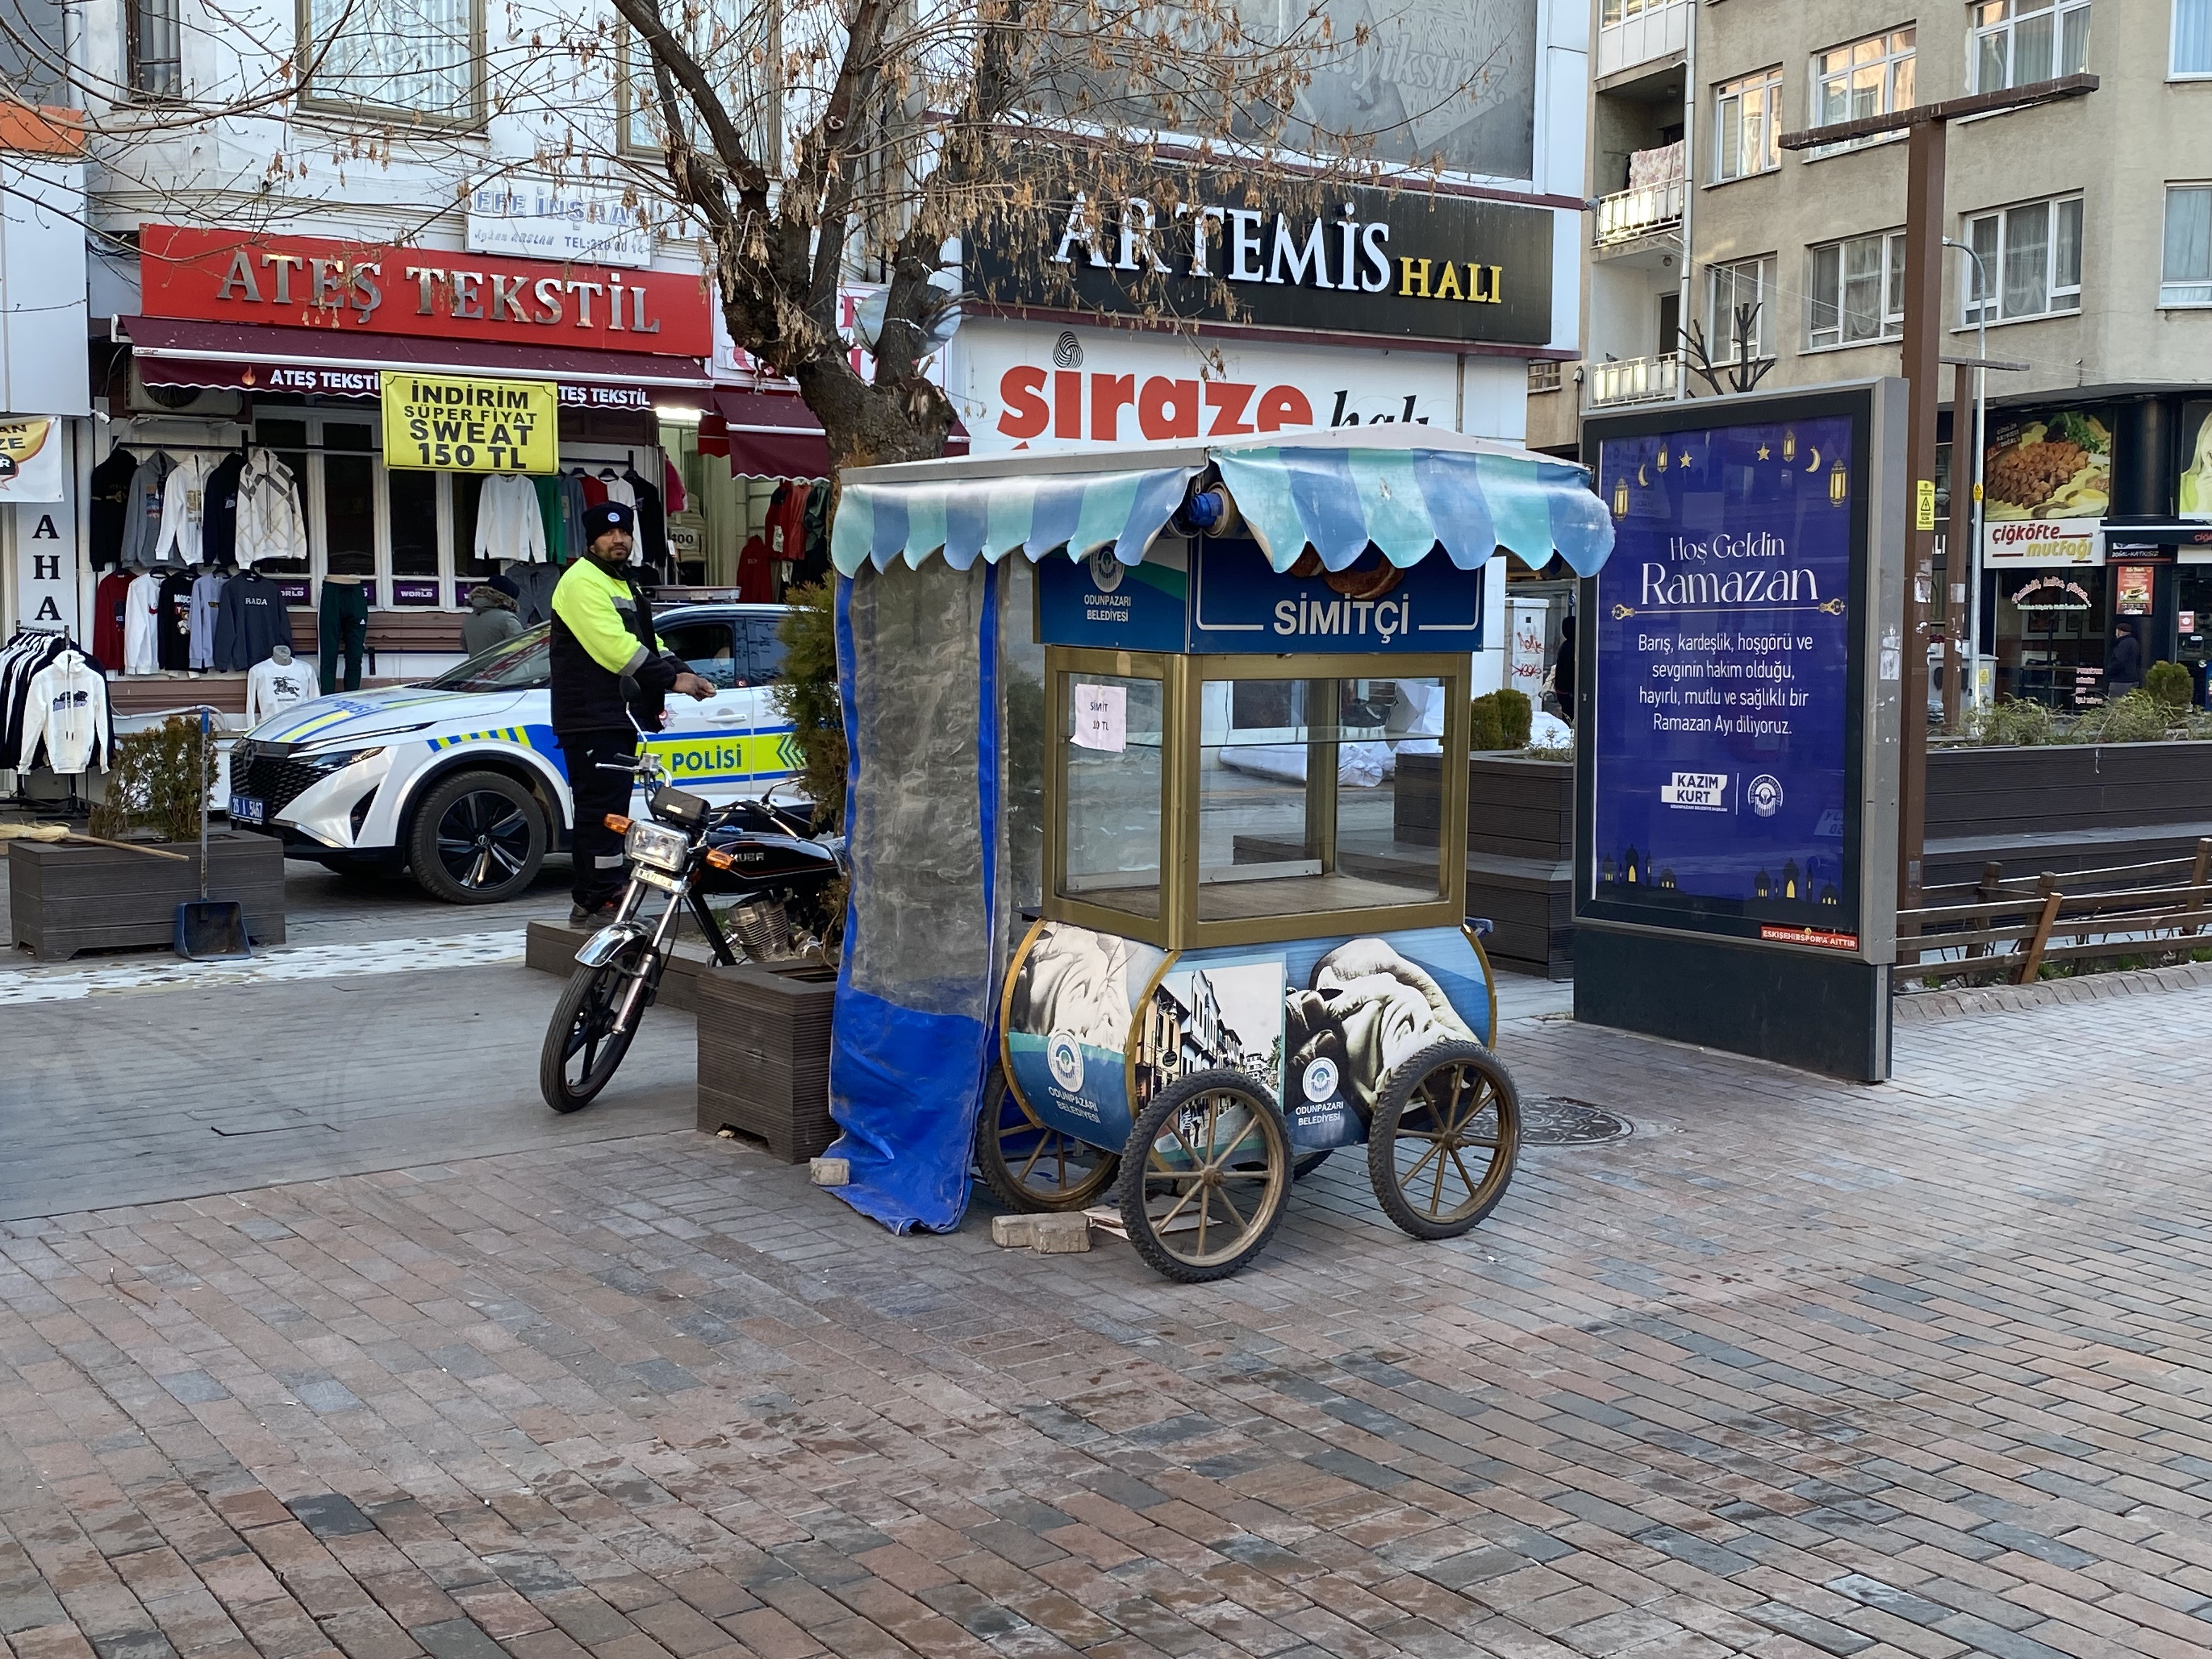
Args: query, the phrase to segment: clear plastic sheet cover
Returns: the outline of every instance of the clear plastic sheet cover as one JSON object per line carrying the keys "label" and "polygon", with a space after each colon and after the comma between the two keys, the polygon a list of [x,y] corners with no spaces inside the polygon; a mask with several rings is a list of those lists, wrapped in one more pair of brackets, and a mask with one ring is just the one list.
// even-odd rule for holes
{"label": "clear plastic sheet cover", "polygon": [[993,983],[1000,984],[1028,923],[1022,912],[1041,904],[1044,843],[1043,789],[1046,759],[1044,650],[1036,641],[1036,571],[1026,561],[1011,561],[1000,568],[1000,605],[999,673],[1000,748],[1000,778]]}
{"label": "clear plastic sheet cover", "polygon": [[896,562],[880,572],[866,567],[854,578],[850,597],[857,793],[848,820],[854,904],[848,981],[854,988],[915,1012],[957,1015],[989,1024],[1005,949],[994,935],[986,880],[977,749],[983,670],[981,639],[988,572],[981,563],[961,572],[934,561],[917,570]]}

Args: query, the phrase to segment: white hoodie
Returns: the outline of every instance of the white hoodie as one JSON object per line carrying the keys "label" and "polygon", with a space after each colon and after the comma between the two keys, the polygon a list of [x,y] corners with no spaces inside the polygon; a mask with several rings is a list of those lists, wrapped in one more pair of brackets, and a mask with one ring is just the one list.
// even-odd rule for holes
{"label": "white hoodie", "polygon": [[170,473],[165,484],[161,532],[152,556],[155,562],[189,564],[200,562],[206,484],[214,465],[204,453],[189,453]]}
{"label": "white hoodie", "polygon": [[69,649],[31,678],[27,689],[20,752],[27,768],[33,763],[41,741],[47,750],[46,765],[57,774],[71,775],[84,773],[96,752],[103,768],[110,757],[109,713],[105,678],[93,672],[81,653]]}
{"label": "white hoodie", "polygon": [[307,559],[308,551],[300,488],[288,468],[266,447],[252,450],[240,476],[234,553],[240,567],[251,567],[264,559]]}

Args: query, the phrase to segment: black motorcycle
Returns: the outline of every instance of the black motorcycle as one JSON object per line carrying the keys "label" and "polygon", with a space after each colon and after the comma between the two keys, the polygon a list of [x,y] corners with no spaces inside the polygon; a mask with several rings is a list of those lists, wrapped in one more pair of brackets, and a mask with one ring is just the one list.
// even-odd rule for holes
{"label": "black motorcycle", "polygon": [[[551,1109],[567,1114],[587,1106],[613,1077],[655,996],[683,915],[690,915],[719,964],[746,960],[770,965],[826,957],[842,921],[842,841],[813,836],[808,817],[766,798],[719,806],[667,784],[658,760],[648,750],[634,763],[600,763],[634,774],[650,789],[647,820],[610,813],[605,823],[623,835],[631,876],[614,920],[598,930],[576,954],[577,967],[555,1012],[541,1053],[540,1090]],[[656,919],[644,914],[655,894],[665,899]]]}

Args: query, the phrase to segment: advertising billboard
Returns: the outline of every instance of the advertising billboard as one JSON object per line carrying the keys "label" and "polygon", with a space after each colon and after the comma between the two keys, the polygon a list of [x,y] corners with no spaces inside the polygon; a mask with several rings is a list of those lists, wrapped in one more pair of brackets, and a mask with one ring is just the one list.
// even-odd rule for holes
{"label": "advertising billboard", "polygon": [[2106,561],[2102,520],[2110,508],[2113,441],[2109,416],[2100,410],[2058,409],[2027,413],[1991,422],[1984,456],[1984,562],[1985,567],[2063,564],[2098,567]]}
{"label": "advertising billboard", "polygon": [[1884,962],[1894,932],[1893,819],[1869,824],[1875,789],[1875,698],[1900,684],[1903,641],[1893,623],[1881,634],[1869,538],[1882,462],[1872,428],[1875,388],[1709,405],[1604,424],[1595,443],[1599,489],[1617,523],[1615,554],[1585,588],[1578,754],[1583,800],[1577,878],[1577,916]]}

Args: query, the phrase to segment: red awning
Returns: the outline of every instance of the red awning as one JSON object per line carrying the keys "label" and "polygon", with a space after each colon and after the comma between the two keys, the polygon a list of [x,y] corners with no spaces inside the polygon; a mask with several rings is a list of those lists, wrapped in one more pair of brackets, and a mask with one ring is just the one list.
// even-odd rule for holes
{"label": "red awning", "polygon": [[[702,449],[709,453],[724,453],[716,443],[726,432],[732,472],[745,476],[825,478],[830,471],[826,440],[817,416],[794,393],[718,386],[710,394],[713,411],[702,424]],[[948,457],[969,453],[969,434],[957,418],[944,452]]]}
{"label": "red awning", "polygon": [[646,354],[425,338],[342,335],[327,331],[228,325],[151,317],[123,317],[117,320],[147,384],[368,397],[377,395],[377,371],[391,368],[556,380],[562,387],[562,404],[570,406],[643,409],[679,390],[696,395],[712,385],[703,364],[693,359]]}

